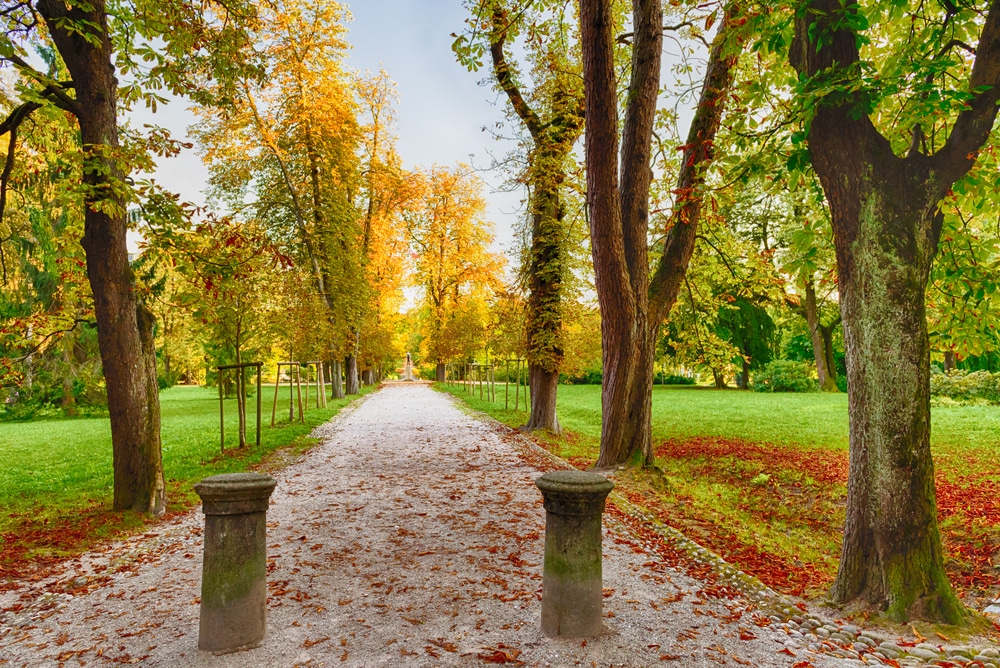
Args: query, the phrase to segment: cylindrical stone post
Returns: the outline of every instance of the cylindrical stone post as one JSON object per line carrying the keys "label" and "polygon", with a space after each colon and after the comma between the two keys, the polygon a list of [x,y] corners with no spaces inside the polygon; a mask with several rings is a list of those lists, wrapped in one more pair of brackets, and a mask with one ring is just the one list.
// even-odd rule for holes
{"label": "cylindrical stone post", "polygon": [[573,470],[563,470],[544,474],[535,481],[543,496],[546,520],[541,627],[543,634],[554,637],[580,638],[592,636],[602,631],[602,561],[601,546],[602,516],[607,496],[614,486],[612,482],[595,473]]}
{"label": "cylindrical stone post", "polygon": [[220,653],[258,646],[264,638],[266,622],[266,512],[276,481],[269,476],[253,473],[213,475],[194,485],[202,501],[205,515],[204,554],[200,616],[199,649]]}

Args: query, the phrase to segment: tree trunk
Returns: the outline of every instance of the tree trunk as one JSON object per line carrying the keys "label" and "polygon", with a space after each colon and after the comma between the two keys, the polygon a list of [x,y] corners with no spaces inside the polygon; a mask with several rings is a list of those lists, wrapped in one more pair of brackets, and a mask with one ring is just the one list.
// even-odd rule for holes
{"label": "tree trunk", "polygon": [[374,374],[371,369],[367,369],[362,372],[363,382],[368,385],[374,385],[375,381],[374,378]]}
{"label": "tree trunk", "polygon": [[[658,90],[662,45],[662,12],[660,0],[633,1],[633,49],[627,108],[620,118],[617,107],[617,73],[614,62],[614,18],[609,0],[581,0],[580,16],[586,98],[585,150],[587,173],[587,195],[596,290],[602,314],[602,333],[604,380],[602,388],[602,435],[597,467],[616,466],[630,460],[647,464],[652,462],[651,405],[655,344],[660,326],[674,304],[693,251],[703,199],[701,189],[732,81],[736,56],[733,38],[734,27],[743,23],[731,21],[738,3],[728,3],[711,49],[702,90],[683,151],[675,203],[665,230],[663,252],[651,279],[648,250],[649,221],[650,145]],[[617,151],[619,122],[622,128],[621,152]],[[620,193],[618,167],[622,166]]]}
{"label": "tree trunk", "polygon": [[331,380],[333,399],[344,399],[345,397],[342,374],[342,366],[340,360],[334,360],[331,365],[332,376]]}
{"label": "tree trunk", "polygon": [[[829,201],[835,242],[848,374],[850,457],[846,519],[840,567],[831,594],[836,602],[873,606],[897,621],[915,618],[957,624],[968,618],[946,578],[937,521],[933,464],[930,451],[929,350],[925,312],[925,289],[944,219],[938,205],[954,183],[968,172],[993,128],[1000,96],[1000,3],[992,3],[985,21],[968,82],[970,95],[941,148],[931,156],[921,153],[923,130],[915,125],[912,144],[905,158],[896,155],[889,141],[877,130],[856,93],[840,91],[813,104],[816,111],[808,132],[809,154]],[[857,4],[846,7],[837,0],[812,0],[797,17],[789,59],[802,77],[843,76],[860,62],[856,24]]]}
{"label": "tree trunk", "polygon": [[546,371],[543,367],[535,365],[529,365],[529,380],[531,409],[528,421],[521,429],[525,431],[543,430],[556,434],[562,434],[561,426],[558,421],[556,403],[559,372]]}
{"label": "tree trunk", "polygon": [[[564,214],[558,191],[536,184],[532,204],[532,240],[529,265],[529,294],[526,322],[527,356],[531,391],[531,412],[527,423],[522,428],[528,431],[546,430],[557,434],[561,432],[557,417],[557,397],[559,372],[564,354],[562,330],[562,289],[565,279],[565,251],[562,247],[566,232],[563,225]],[[562,175],[547,174],[537,179],[552,179],[558,186],[562,181]],[[559,157],[549,156],[549,161],[558,164]],[[535,164],[536,169],[544,169],[544,164]],[[536,156],[536,163],[545,162],[542,158]]]}
{"label": "tree trunk", "polygon": [[[533,109],[524,98],[510,69],[504,53],[509,17],[498,3],[493,12],[490,43],[494,75],[512,107],[531,135],[533,147],[528,156],[529,209],[532,217],[531,244],[528,259],[529,294],[526,323],[527,361],[529,365],[532,391],[531,414],[522,429],[560,432],[556,411],[559,372],[564,355],[562,293],[567,271],[565,246],[567,233],[560,190],[563,186],[568,158],[583,129],[583,96],[568,70],[562,76],[565,81],[557,87],[558,93]],[[550,117],[543,119],[538,110],[546,111]]]}
{"label": "tree trunk", "polygon": [[357,364],[357,359],[355,355],[349,355],[345,360],[344,364],[345,370],[345,379],[346,386],[345,393],[349,395],[359,394],[359,380]]}
{"label": "tree trunk", "polygon": [[601,311],[603,379],[602,386],[602,432],[598,468],[616,466],[630,460],[637,453],[643,462],[651,459],[648,436],[643,437],[650,418],[643,410],[651,393],[651,385],[640,382],[648,327],[648,198],[650,178],[650,143],[659,77],[662,36],[662,9],[658,0],[637,0],[633,6],[635,32],[628,106],[626,111],[621,154],[621,190],[619,184],[617,81],[613,42],[614,18],[610,2],[603,0],[582,0],[580,15],[586,97],[587,130],[585,134],[587,193],[596,289]]}
{"label": "tree trunk", "polygon": [[750,366],[745,357],[742,360],[742,370],[737,379],[737,385],[739,389],[749,389],[750,375]]}
{"label": "tree trunk", "polygon": [[834,356],[833,334],[836,324],[826,325],[821,324],[820,327],[826,358],[828,375],[834,387],[839,391],[837,384],[838,373],[836,363]]}
{"label": "tree trunk", "polygon": [[445,382],[446,378],[446,367],[444,362],[438,362],[436,366],[435,375],[436,382]]}
{"label": "tree trunk", "polygon": [[728,386],[726,382],[724,374],[714,367],[711,368],[713,377],[714,385],[716,389],[726,389]]}
{"label": "tree trunk", "polygon": [[[956,623],[962,620],[965,612],[947,582],[937,521],[933,465],[930,448],[929,349],[924,304],[930,255],[925,248],[919,261],[899,256],[895,246],[880,239],[881,223],[893,216],[873,203],[867,207],[873,218],[863,221],[852,250],[853,271],[841,272],[840,285],[848,375],[850,430],[850,465],[846,519],[840,567],[832,591],[833,600],[843,603],[860,600],[884,610],[891,619],[901,621],[913,618],[933,619]],[[876,194],[877,201],[906,202],[907,192]],[[931,226],[927,224],[918,226],[922,237]]]}
{"label": "tree trunk", "polygon": [[72,337],[68,334],[63,337],[62,346],[63,361],[65,366],[63,371],[62,378],[63,393],[62,400],[62,407],[64,414],[68,417],[73,417],[77,414],[75,398],[73,391],[73,383],[74,379],[73,366],[73,360],[70,352],[73,345]]}
{"label": "tree trunk", "polygon": [[[241,368],[234,369],[235,391],[237,402],[238,424],[238,446],[243,449],[247,444],[246,435],[246,403],[245,380],[244,370]],[[242,363],[242,353],[239,347],[237,347],[235,353],[236,364]]]}
{"label": "tree trunk", "polygon": [[[115,77],[104,0],[70,5],[53,0],[39,0],[36,6],[73,78],[76,94],[74,111],[79,123],[83,148],[83,182],[86,188],[83,245],[98,327],[98,338],[107,390],[112,436],[114,479],[113,509],[163,514],[165,505],[159,422],[160,418],[152,314],[137,302],[134,276],[129,265],[126,244],[126,202],[120,191],[128,186],[120,167],[116,101],[118,83]],[[78,26],[93,33],[85,37]]]}
{"label": "tree trunk", "polygon": [[805,285],[806,299],[805,315],[810,332],[818,378],[819,387],[821,391],[837,391],[836,380],[831,375],[828,363],[828,355],[822,333],[822,329],[819,319],[815,288],[811,278]]}
{"label": "tree trunk", "polygon": [[944,371],[947,372],[954,371],[957,366],[956,361],[956,357],[954,351],[950,350],[944,352]]}

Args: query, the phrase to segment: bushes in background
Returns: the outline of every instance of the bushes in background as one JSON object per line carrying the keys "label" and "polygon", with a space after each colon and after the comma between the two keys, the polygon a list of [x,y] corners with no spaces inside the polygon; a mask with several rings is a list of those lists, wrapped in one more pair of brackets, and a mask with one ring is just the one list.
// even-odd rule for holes
{"label": "bushes in background", "polygon": [[930,378],[931,396],[940,398],[945,397],[959,403],[979,403],[1000,404],[1000,372],[994,373],[984,370],[971,372],[962,370],[955,370],[947,373],[941,372],[937,367],[933,367]]}
{"label": "bushes in background", "polygon": [[815,368],[808,362],[785,360],[773,360],[766,365],[758,372],[754,374],[752,386],[755,391],[762,392],[810,392],[819,390],[817,382],[812,376]]}

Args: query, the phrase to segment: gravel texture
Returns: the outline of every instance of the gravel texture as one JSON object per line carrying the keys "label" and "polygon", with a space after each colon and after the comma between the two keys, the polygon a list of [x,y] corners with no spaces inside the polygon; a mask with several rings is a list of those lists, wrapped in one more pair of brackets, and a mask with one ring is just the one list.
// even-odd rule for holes
{"label": "gravel texture", "polygon": [[626,513],[606,513],[604,535],[604,634],[584,641],[548,639],[539,632],[544,513],[534,479],[554,463],[522,440],[460,411],[447,397],[419,383],[388,384],[315,431],[324,442],[279,474],[268,514],[268,632],[262,647],[217,657],[197,650],[203,515],[196,511],[160,525],[157,530],[70,561],[64,574],[41,582],[26,582],[0,596],[0,666],[33,666],[131,664],[154,666],[422,666],[453,665],[614,666],[859,666],[882,663],[875,639],[861,640],[861,632],[786,609],[784,614],[763,614],[753,592],[741,593],[731,576],[718,577],[635,533]]}

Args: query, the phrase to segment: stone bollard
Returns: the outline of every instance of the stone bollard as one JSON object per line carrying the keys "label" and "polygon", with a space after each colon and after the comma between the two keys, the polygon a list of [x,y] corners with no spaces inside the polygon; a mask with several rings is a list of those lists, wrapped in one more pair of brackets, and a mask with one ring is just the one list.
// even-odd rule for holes
{"label": "stone bollard", "polygon": [[205,516],[204,554],[200,616],[199,649],[220,653],[259,646],[265,635],[266,617],[266,512],[271,494],[277,482],[269,476],[253,473],[213,475],[196,484],[194,489],[202,499]]}
{"label": "stone bollard", "polygon": [[535,480],[542,493],[546,514],[546,522],[541,623],[542,632],[551,637],[581,638],[594,635],[602,631],[602,564],[601,541],[602,516],[606,498],[615,484],[597,473],[563,470],[547,473]]}

